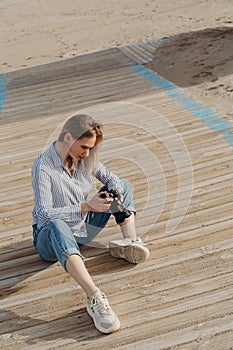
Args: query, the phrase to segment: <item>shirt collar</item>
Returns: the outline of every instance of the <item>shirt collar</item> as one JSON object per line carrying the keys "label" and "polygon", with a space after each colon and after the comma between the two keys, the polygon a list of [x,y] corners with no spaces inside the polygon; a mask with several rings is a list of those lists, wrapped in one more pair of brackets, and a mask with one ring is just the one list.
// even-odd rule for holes
{"label": "shirt collar", "polygon": [[61,160],[56,151],[54,146],[56,141],[54,142],[53,142],[49,148],[49,151],[53,162],[55,166],[56,167],[60,167],[64,168],[64,166]]}

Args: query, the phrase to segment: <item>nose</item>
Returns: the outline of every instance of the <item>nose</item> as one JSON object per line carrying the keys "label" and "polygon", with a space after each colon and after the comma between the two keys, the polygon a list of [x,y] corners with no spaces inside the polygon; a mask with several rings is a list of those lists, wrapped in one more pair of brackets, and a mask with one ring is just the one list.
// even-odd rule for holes
{"label": "nose", "polygon": [[87,150],[84,150],[82,156],[87,157],[89,156],[89,149],[85,149]]}

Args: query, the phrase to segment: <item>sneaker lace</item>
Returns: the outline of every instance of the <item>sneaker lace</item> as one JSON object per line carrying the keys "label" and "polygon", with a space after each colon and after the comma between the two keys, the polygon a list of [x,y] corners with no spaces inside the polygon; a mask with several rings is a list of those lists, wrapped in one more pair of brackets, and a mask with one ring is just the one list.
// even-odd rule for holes
{"label": "sneaker lace", "polygon": [[142,242],[141,238],[135,238],[137,239],[132,239],[131,242],[134,243],[138,244],[143,245],[143,240]]}
{"label": "sneaker lace", "polygon": [[111,310],[106,298],[103,294],[101,299],[94,298],[92,301],[93,310],[95,311],[98,310],[102,316],[110,315],[109,314],[109,313]]}

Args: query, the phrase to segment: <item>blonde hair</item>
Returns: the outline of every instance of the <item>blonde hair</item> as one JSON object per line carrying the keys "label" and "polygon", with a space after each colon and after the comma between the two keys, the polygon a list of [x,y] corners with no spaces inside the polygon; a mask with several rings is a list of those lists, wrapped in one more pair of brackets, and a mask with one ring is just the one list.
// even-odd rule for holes
{"label": "blonde hair", "polygon": [[[69,118],[65,123],[59,135],[58,140],[60,142],[62,142],[66,133],[70,133],[74,139],[91,138],[96,136],[95,146],[90,151],[88,156],[82,160],[81,165],[88,174],[91,175],[95,169],[98,163],[99,159],[99,145],[103,140],[102,127],[102,123],[95,120],[90,116],[85,114],[76,114]],[[72,165],[74,161],[70,155],[69,160]]]}

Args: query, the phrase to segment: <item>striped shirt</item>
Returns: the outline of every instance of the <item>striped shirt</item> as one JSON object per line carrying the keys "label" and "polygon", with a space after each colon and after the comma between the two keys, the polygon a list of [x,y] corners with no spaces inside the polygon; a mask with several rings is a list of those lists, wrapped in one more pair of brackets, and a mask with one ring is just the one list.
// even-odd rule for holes
{"label": "striped shirt", "polygon": [[57,154],[53,143],[49,148],[34,161],[32,168],[32,185],[34,194],[33,225],[36,224],[38,229],[42,228],[48,221],[55,219],[60,219],[66,222],[71,229],[74,235],[79,236],[86,236],[85,215],[81,215],[81,202],[87,201],[89,193],[93,185],[94,180],[93,176],[97,179],[110,190],[114,188],[120,189],[120,179],[100,163],[92,176],[89,176],[85,170],[80,166],[75,167],[72,175],[66,170],[61,160]]}

